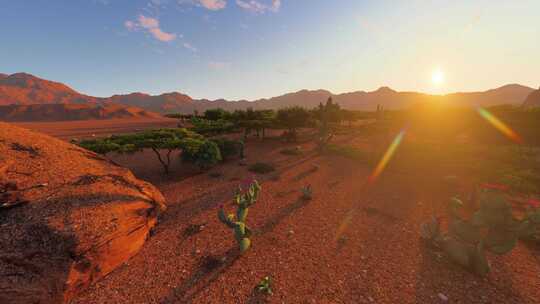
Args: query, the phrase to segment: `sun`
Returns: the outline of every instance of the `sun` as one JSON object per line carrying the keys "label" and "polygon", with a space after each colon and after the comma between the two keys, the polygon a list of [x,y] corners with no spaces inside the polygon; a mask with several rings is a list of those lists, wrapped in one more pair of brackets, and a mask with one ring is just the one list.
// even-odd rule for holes
{"label": "sun", "polygon": [[444,74],[443,72],[439,67],[432,72],[431,80],[433,84],[438,86],[443,84],[444,82]]}

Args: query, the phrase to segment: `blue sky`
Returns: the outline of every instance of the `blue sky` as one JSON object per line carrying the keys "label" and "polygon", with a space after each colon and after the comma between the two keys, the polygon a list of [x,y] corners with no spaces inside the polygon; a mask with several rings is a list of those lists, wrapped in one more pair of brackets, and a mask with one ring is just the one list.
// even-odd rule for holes
{"label": "blue sky", "polygon": [[[540,0],[489,1],[436,1],[414,0],[406,1],[316,0],[25,0],[0,0],[0,73],[28,72],[44,78],[63,82],[83,93],[100,96],[139,91],[154,94],[179,90],[195,98],[253,99],[274,96],[302,89],[327,89],[335,93],[359,90],[374,90],[381,86],[389,86],[395,89],[436,93],[483,90],[514,82],[538,88],[540,84],[540,24],[538,20]],[[433,83],[432,75],[438,69],[444,76],[442,83]]]}

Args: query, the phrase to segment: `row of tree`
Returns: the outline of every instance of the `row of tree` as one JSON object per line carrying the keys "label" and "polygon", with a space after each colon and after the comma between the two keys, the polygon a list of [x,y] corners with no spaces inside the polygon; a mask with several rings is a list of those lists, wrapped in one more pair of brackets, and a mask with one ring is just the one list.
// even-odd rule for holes
{"label": "row of tree", "polygon": [[193,115],[173,114],[167,116],[180,119],[182,125],[189,120],[192,126],[192,130],[205,135],[213,135],[225,133],[229,133],[236,130],[243,130],[244,134],[244,139],[249,135],[255,132],[258,137],[264,138],[266,129],[285,129],[284,136],[288,141],[296,141],[298,129],[309,127],[313,128],[317,127],[327,129],[331,126],[340,124],[345,121],[351,124],[355,121],[374,115],[365,112],[353,111],[341,109],[339,104],[333,102],[331,97],[326,102],[313,109],[308,109],[297,106],[280,109],[276,111],[272,110],[254,110],[250,108],[246,110],[238,110],[231,112],[218,108],[206,110],[203,115],[199,116],[197,112]]}
{"label": "row of tree", "polygon": [[[366,113],[343,110],[329,98],[326,102],[311,110],[296,106],[277,110],[255,110],[251,109],[229,112],[222,109],[215,109],[207,110],[201,117],[197,112],[193,115],[173,114],[168,116],[180,119],[180,125],[184,126],[188,120],[191,126],[187,128],[182,127],[167,129],[148,130],[132,134],[116,135],[104,138],[84,140],[77,143],[82,147],[103,155],[111,152],[126,153],[132,153],[146,149],[153,151],[162,166],[165,173],[169,174],[171,162],[171,156],[174,151],[181,151],[180,157],[183,161],[192,163],[203,169],[210,167],[230,156],[237,155],[244,156],[244,143],[248,135],[255,132],[258,137],[264,138],[266,129],[284,129],[283,137],[288,141],[296,142],[299,129],[309,127],[318,129],[318,145],[321,150],[329,143],[333,136],[336,128],[343,121],[352,122],[366,117]],[[214,136],[229,133],[243,129],[244,139],[237,141]]]}

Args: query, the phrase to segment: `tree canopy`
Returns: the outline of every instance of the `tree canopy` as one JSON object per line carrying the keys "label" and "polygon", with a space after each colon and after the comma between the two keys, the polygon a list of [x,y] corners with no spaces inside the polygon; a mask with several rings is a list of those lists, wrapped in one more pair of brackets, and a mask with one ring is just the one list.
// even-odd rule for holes
{"label": "tree canopy", "polygon": [[[175,150],[187,151],[185,160],[194,162],[201,167],[206,167],[214,164],[222,159],[216,144],[211,142],[198,133],[182,128],[174,129],[163,129],[149,130],[131,134],[117,135],[98,139],[84,140],[78,143],[81,147],[101,154],[105,154],[110,152],[129,153],[140,151],[146,148],[152,150],[156,155],[163,168],[165,173],[169,173],[170,161],[171,153]],[[164,156],[159,152],[164,149],[166,152]]]}

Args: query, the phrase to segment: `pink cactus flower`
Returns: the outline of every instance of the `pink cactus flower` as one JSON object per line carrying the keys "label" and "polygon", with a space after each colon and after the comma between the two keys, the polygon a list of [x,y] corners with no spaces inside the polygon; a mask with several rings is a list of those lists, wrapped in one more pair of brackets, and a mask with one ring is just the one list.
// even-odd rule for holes
{"label": "pink cactus flower", "polygon": [[245,179],[241,182],[240,187],[243,189],[247,188],[255,181],[255,177],[253,174],[252,176]]}

